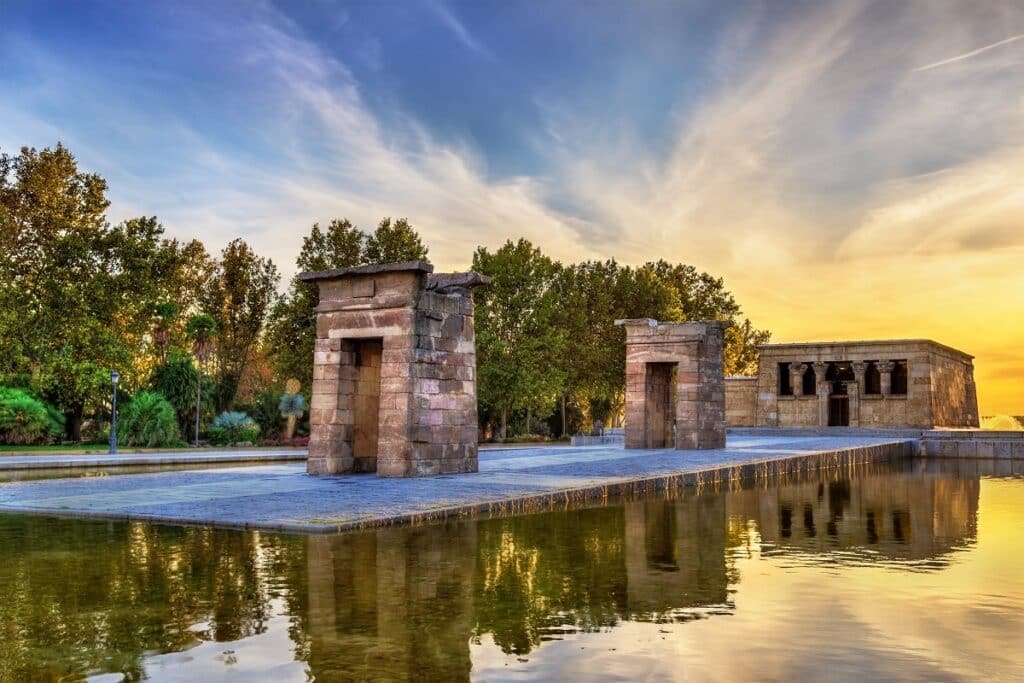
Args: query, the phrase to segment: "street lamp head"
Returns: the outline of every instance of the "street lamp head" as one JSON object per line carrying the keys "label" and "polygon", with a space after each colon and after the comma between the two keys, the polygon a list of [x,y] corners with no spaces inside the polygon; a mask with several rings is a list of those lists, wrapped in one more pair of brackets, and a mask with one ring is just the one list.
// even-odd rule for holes
{"label": "street lamp head", "polygon": [[115,371],[111,371],[110,377],[113,384],[116,385],[118,384],[120,375],[119,375],[118,371],[114,370]]}

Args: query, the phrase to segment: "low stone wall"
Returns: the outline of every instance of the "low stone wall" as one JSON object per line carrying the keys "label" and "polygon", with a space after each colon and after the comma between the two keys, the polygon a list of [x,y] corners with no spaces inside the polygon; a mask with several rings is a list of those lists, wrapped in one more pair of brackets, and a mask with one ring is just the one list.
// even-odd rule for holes
{"label": "low stone wall", "polygon": [[754,426],[756,423],[755,414],[758,380],[756,376],[734,376],[725,378],[725,418],[727,427]]}
{"label": "low stone wall", "polygon": [[954,430],[927,430],[922,433],[921,440],[920,455],[927,457],[946,458],[1015,459],[1024,459],[1024,431]]}
{"label": "low stone wall", "polygon": [[570,440],[572,446],[612,445],[624,445],[624,436],[621,432],[616,434],[614,433],[610,434],[606,432],[604,436],[588,435],[573,435]]}

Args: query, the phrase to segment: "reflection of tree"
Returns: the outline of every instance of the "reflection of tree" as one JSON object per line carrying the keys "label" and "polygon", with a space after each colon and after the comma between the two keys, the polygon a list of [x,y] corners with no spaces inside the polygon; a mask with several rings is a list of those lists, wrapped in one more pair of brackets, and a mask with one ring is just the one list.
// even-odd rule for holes
{"label": "reflection of tree", "polygon": [[[141,660],[143,652],[169,652],[187,649],[200,638],[231,640],[261,632],[267,617],[267,603],[280,589],[267,583],[266,576],[286,573],[301,549],[301,539],[201,529],[57,520],[29,517],[0,517],[0,586],[3,596],[0,606],[0,680],[51,679],[74,680],[96,671],[121,671],[129,681],[142,679]],[[206,625],[197,632],[195,624]]]}
{"label": "reflection of tree", "polygon": [[543,640],[556,637],[566,625],[583,630],[593,630],[617,624],[626,606],[626,585],[623,537],[624,522],[622,507],[585,509],[570,514],[560,513],[533,515],[494,520],[479,524],[476,602],[477,634],[491,633],[496,643],[507,653],[526,653]]}

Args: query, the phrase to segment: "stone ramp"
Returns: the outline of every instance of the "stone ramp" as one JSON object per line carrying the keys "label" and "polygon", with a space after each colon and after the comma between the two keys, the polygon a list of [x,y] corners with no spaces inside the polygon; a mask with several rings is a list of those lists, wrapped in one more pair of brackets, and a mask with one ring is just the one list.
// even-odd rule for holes
{"label": "stone ramp", "polygon": [[308,532],[334,532],[400,524],[416,524],[466,516],[534,512],[668,488],[774,476],[913,456],[916,446],[913,440],[870,437],[845,437],[731,436],[726,449],[700,451],[632,450],[610,447],[525,449],[510,451],[481,451],[479,473],[400,479],[361,475],[310,477],[300,463],[138,474],[93,478],[14,482],[0,486],[0,512],[20,513]]}

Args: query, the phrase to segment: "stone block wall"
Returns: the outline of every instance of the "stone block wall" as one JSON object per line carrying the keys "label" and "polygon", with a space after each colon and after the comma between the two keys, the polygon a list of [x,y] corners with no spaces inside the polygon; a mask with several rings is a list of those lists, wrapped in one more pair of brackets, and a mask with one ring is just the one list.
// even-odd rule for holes
{"label": "stone block wall", "polygon": [[726,425],[731,426],[742,426],[747,427],[756,425],[755,411],[758,377],[735,376],[737,377],[725,377],[725,407]]}
{"label": "stone block wall", "polygon": [[301,274],[302,279],[320,285],[311,409],[311,432],[307,472],[318,474],[376,471],[379,476],[412,476],[477,471],[477,438],[476,365],[472,289],[488,281],[475,273],[433,275],[430,264],[411,262]]}
{"label": "stone block wall", "polygon": [[[626,412],[625,444],[627,448],[653,448],[664,447],[663,433],[674,434],[670,445],[677,449],[700,449],[723,448],[725,444],[724,330],[730,323],[724,322],[659,323],[650,319],[629,319],[615,321],[626,328]],[[665,409],[665,401],[654,398],[667,366],[674,366],[675,386],[670,401],[675,405]],[[675,422],[666,430],[666,420]]]}
{"label": "stone block wall", "polygon": [[[977,399],[973,376],[972,356],[929,340],[887,340],[867,342],[840,342],[772,344],[761,346],[754,411],[756,427],[816,427],[829,425],[830,397],[844,396],[848,406],[850,427],[876,428],[893,427],[930,428],[936,426],[974,427],[978,424]],[[893,391],[893,372],[897,361],[907,368],[906,394]],[[835,383],[825,379],[828,368],[844,367],[844,394],[835,393]],[[789,363],[792,395],[780,394],[779,363]],[[880,393],[867,393],[867,369],[878,368],[880,377]],[[810,368],[814,371],[815,389],[814,394],[804,394],[799,380]],[[730,426],[742,426],[730,421]]]}

